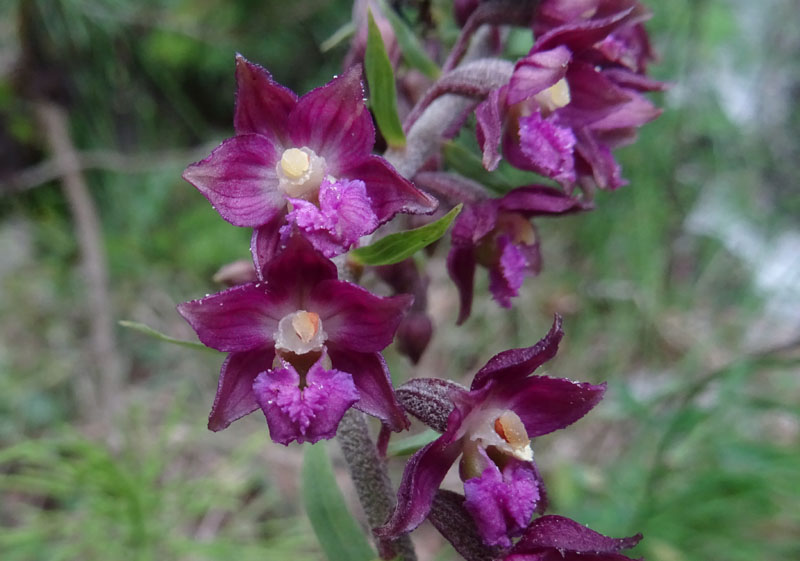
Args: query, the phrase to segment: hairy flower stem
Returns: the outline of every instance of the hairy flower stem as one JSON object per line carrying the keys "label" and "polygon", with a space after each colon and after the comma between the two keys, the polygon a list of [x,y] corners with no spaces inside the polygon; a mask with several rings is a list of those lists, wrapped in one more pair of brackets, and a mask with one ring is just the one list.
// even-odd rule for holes
{"label": "hairy flower stem", "polygon": [[[370,436],[367,424],[363,413],[351,408],[343,417],[338,428],[337,437],[359,498],[371,527],[376,527],[384,523],[395,506],[395,495],[386,468],[384,460],[379,457],[377,449]],[[398,557],[404,561],[416,561],[416,555],[410,538],[406,535],[394,540],[376,537],[378,552],[382,560],[390,560]]]}
{"label": "hairy flower stem", "polygon": [[524,26],[528,25],[535,6],[538,2],[537,0],[494,0],[480,3],[464,25],[456,43],[450,53],[442,69],[444,73],[456,67],[467,50],[473,35],[481,27],[485,25],[515,25]]}
{"label": "hairy flower stem", "polygon": [[407,132],[433,100],[445,94],[456,94],[477,99],[483,99],[493,90],[507,83],[514,69],[514,64],[505,60],[494,58],[485,59],[481,58],[464,64],[444,75],[428,89],[406,118],[403,124],[404,130]]}

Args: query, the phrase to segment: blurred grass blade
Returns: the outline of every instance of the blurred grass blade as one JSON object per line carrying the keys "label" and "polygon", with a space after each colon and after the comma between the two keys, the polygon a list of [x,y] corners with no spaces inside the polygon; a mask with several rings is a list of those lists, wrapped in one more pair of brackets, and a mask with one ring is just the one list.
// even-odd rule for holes
{"label": "blurred grass blade", "polygon": [[493,191],[500,193],[506,193],[514,187],[497,171],[490,172],[484,168],[480,157],[458,142],[451,141],[444,144],[443,149],[444,158],[448,166],[456,171],[460,174],[482,184]]}
{"label": "blurred grass blade", "polygon": [[351,251],[349,255],[352,260],[360,264],[373,266],[394,264],[402,261],[442,237],[462,208],[464,204],[459,204],[441,218],[429,224],[412,230],[391,234],[368,246]]}
{"label": "blurred grass blade", "polygon": [[385,1],[381,1],[381,9],[389,21],[394,31],[398,43],[407,63],[412,67],[415,68],[433,80],[437,79],[441,73],[440,69],[436,63],[431,59],[419,41],[416,35],[400,17],[387,5]]}
{"label": "blurred grass blade", "polygon": [[377,557],[367,541],[362,530],[349,512],[334,476],[324,443],[306,446],[302,470],[302,485],[304,505],[311,524],[328,561],[371,561]]}
{"label": "blurred grass blade", "polygon": [[365,57],[365,67],[369,90],[370,104],[378,126],[382,134],[390,146],[397,148],[405,146],[406,140],[397,111],[396,89],[392,66],[387,53],[380,33],[370,10],[368,16],[368,36]]}
{"label": "blurred grass blade", "polygon": [[432,429],[428,429],[420,433],[400,440],[394,440],[389,443],[387,454],[390,456],[402,456],[411,455],[440,436],[440,434]]}
{"label": "blurred grass blade", "polygon": [[342,42],[354,35],[356,29],[355,25],[351,20],[338,29],[327,39],[320,44],[320,52],[325,53],[339,45]]}
{"label": "blurred grass blade", "polygon": [[145,324],[126,320],[119,320],[119,325],[139,332],[167,343],[178,345],[199,350],[209,351],[215,353],[220,352],[205,346],[201,342],[188,341],[174,338],[160,332]]}

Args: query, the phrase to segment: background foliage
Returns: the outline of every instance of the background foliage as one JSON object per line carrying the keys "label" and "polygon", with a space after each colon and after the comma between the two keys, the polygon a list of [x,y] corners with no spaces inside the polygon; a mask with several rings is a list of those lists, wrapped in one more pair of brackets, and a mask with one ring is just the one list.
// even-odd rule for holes
{"label": "background foliage", "polygon": [[[255,414],[217,435],[204,429],[221,357],[163,343],[117,328],[115,354],[123,376],[112,410],[90,399],[93,382],[85,288],[72,218],[58,181],[25,174],[48,158],[30,99],[44,95],[68,106],[72,140],[81,152],[95,154],[96,165],[84,171],[101,219],[114,318],[141,321],[182,340],[193,335],[173,310],[176,303],[218,289],[210,279],[221,264],[247,257],[248,232],[229,225],[179,176],[183,167],[231,132],[234,51],[263,64],[281,82],[303,93],[338,72],[346,41],[322,53],[318,46],[349,20],[350,3],[344,0],[281,2],[202,0],[25,0],[0,4],[0,540],[3,560],[318,559],[321,555],[301,506],[298,478],[300,449],[270,443],[261,417]],[[630,185],[614,193],[599,193],[594,213],[539,223],[546,265],[510,313],[481,296],[467,325],[455,330],[456,300],[440,256],[431,261],[430,307],[437,330],[431,347],[416,370],[398,354],[388,356],[396,378],[434,373],[460,379],[501,349],[529,344],[545,331],[555,310],[565,315],[566,342],[551,373],[610,385],[605,402],[582,423],[535,443],[537,458],[551,487],[552,509],[611,535],[646,534],[637,552],[654,561],[793,559],[800,558],[800,381],[796,351],[800,328],[800,196],[796,185],[800,169],[800,27],[800,8],[790,0],[676,0],[650,4],[656,14],[649,26],[662,59],[651,71],[676,85],[657,100],[666,113],[643,130],[639,142],[619,154]],[[454,558],[429,527],[415,535],[423,559]],[[443,18],[449,3],[433,1],[434,21]],[[403,12],[415,26],[413,6]],[[348,495],[346,476],[336,475]]]}

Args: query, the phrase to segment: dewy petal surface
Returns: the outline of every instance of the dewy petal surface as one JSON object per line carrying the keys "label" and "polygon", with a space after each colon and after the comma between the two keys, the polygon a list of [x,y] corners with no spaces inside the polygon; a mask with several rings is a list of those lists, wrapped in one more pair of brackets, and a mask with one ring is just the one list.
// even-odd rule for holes
{"label": "dewy petal surface", "polygon": [[285,201],[277,190],[278,181],[275,165],[279,158],[277,147],[266,137],[254,134],[235,136],[225,141],[211,153],[209,157],[188,167],[183,174],[183,178],[193,185],[202,193],[225,220],[237,226],[256,227],[266,223],[285,207]]}
{"label": "dewy petal surface", "polygon": [[523,380],[503,385],[498,391],[499,399],[503,401],[508,409],[514,410],[524,425],[529,438],[544,435],[572,424],[581,418],[600,402],[605,392],[605,384],[595,385],[588,383],[580,383],[565,379],[542,376],[534,376]]}
{"label": "dewy petal surface", "polygon": [[283,303],[267,291],[265,286],[254,282],[234,287],[219,293],[204,298],[183,303],[178,306],[178,311],[195,330],[201,342],[207,346],[222,351],[247,351],[270,345],[273,341],[273,335],[281,318],[285,313]]}
{"label": "dewy petal surface", "polygon": [[308,297],[309,307],[319,314],[327,333],[330,344],[338,348],[360,352],[374,352],[382,350],[392,342],[395,332],[400,321],[413,302],[413,295],[400,295],[392,297],[379,297],[359,286],[342,281],[329,280],[320,282],[315,286]]}
{"label": "dewy petal surface", "polygon": [[407,179],[399,174],[384,158],[371,154],[355,166],[344,169],[341,176],[352,179],[358,179],[364,182],[367,194],[372,203],[372,208],[382,225],[398,213],[425,214],[433,212],[438,207],[438,201],[417,188]]}
{"label": "dewy petal surface", "polygon": [[395,395],[387,365],[381,353],[360,353],[329,348],[328,352],[334,366],[339,369],[351,373],[360,397],[354,406],[361,411],[379,419],[393,431],[400,431],[409,428],[409,422]]}
{"label": "dewy petal surface", "polygon": [[218,431],[224,429],[234,421],[250,413],[258,408],[252,389],[253,382],[258,374],[271,366],[275,355],[274,351],[271,347],[249,351],[231,353],[223,363],[220,374],[217,391],[208,422],[208,428],[213,431]]}
{"label": "dewy petal surface", "polygon": [[352,181],[344,180],[332,182],[326,178],[320,186],[319,197],[319,205],[300,199],[290,199],[293,209],[287,216],[287,221],[296,225],[319,251],[330,258],[345,252],[355,245],[361,237],[374,231],[378,226],[378,220],[371,207],[371,200],[367,197],[363,181],[357,180]]}
{"label": "dewy petal surface", "polygon": [[271,294],[280,300],[290,302],[294,307],[293,311],[306,308],[309,304],[308,297],[315,286],[324,281],[337,279],[338,275],[336,265],[313,248],[310,242],[300,235],[294,235],[286,242],[286,247],[267,263],[262,273]]}
{"label": "dewy petal surface", "polygon": [[264,371],[255,379],[252,388],[258,403],[266,417],[272,440],[285,445],[293,441],[314,443],[322,439],[332,438],[345,411],[358,400],[359,394],[353,382],[353,377],[348,373],[337,370],[327,370],[317,361],[309,370],[305,379],[305,387],[300,388],[300,376],[292,365],[283,360],[283,367]]}
{"label": "dewy petal surface", "polygon": [[560,341],[563,336],[562,321],[560,316],[556,315],[552,326],[548,333],[541,340],[531,347],[507,350],[494,356],[476,374],[471,385],[471,390],[481,389],[492,380],[496,380],[501,383],[513,383],[529,375],[540,366],[551,359],[556,355]]}
{"label": "dewy petal surface", "polygon": [[264,68],[245,59],[240,55],[236,55],[236,80],[237,86],[234,119],[234,127],[237,135],[254,133],[266,136],[277,146],[284,146],[288,139],[288,117],[297,102],[297,94],[274,81],[270,73]]}
{"label": "dewy petal surface", "polygon": [[290,115],[288,124],[292,141],[295,147],[308,147],[327,162],[329,174],[339,177],[343,171],[361,162],[371,153],[375,140],[375,130],[371,117],[364,101],[364,92],[361,80],[361,66],[357,65],[350,68],[327,84],[313,90],[302,97]]}

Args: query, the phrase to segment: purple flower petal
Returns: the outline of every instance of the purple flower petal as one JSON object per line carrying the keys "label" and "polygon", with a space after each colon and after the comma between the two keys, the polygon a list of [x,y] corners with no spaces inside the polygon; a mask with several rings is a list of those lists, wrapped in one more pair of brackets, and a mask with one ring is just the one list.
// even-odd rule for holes
{"label": "purple flower petal", "polygon": [[476,136],[483,155],[482,162],[485,169],[492,171],[497,168],[501,157],[499,151],[499,147],[503,133],[503,128],[506,115],[506,86],[491,91],[485,100],[478,105],[475,111],[476,119]]}
{"label": "purple flower petal", "polygon": [[378,220],[373,212],[362,181],[350,181],[344,180],[332,182],[325,178],[320,188],[319,195],[319,207],[313,203],[302,199],[289,199],[294,208],[287,216],[288,222],[294,222],[316,248],[329,258],[345,252],[355,245],[361,237],[374,231],[378,226]]}
{"label": "purple flower petal", "polygon": [[207,346],[222,351],[247,351],[263,347],[271,344],[279,321],[285,314],[283,303],[256,282],[234,287],[219,293],[204,298],[183,303],[177,306],[178,311],[195,330],[201,342]]}
{"label": "purple flower petal", "polygon": [[251,253],[258,278],[262,281],[265,267],[276,255],[280,247],[280,229],[285,221],[285,214],[281,212],[275,214],[271,220],[262,226],[254,229],[251,238]]}
{"label": "purple flower petal", "polygon": [[268,370],[259,374],[252,386],[255,397],[266,417],[272,440],[285,445],[293,441],[314,443],[322,439],[329,439],[335,436],[338,425],[346,410],[358,400],[359,393],[353,382],[353,377],[348,373],[337,370],[325,370],[319,360],[310,368],[305,378],[305,387],[300,388],[300,376],[292,365],[282,360],[283,367]]}
{"label": "purple flower petal", "polygon": [[554,118],[543,119],[539,112],[535,112],[528,116],[519,119],[519,135],[521,152],[527,157],[529,169],[564,184],[570,184],[575,182],[574,158],[573,152],[576,141],[571,129],[559,126]]}
{"label": "purple flower petal", "polygon": [[313,90],[301,98],[289,117],[289,131],[294,146],[301,147],[306,146],[325,159],[330,174],[339,177],[342,171],[361,163],[370,153],[375,141],[375,131],[372,119],[364,101],[364,92],[361,80],[361,66],[357,65],[350,68],[327,84]]}
{"label": "purple flower petal", "polygon": [[328,352],[334,366],[339,369],[351,373],[360,397],[354,406],[358,409],[383,421],[384,425],[394,431],[406,430],[410,424],[401,406],[397,401],[385,361],[380,353],[359,353],[341,350],[331,347]]}
{"label": "purple flower petal", "polygon": [[410,532],[422,523],[430,510],[436,492],[448,471],[461,452],[461,445],[459,441],[448,443],[444,436],[425,446],[413,455],[406,465],[398,491],[398,502],[391,516],[384,525],[374,530],[374,533],[380,537],[393,537]]}
{"label": "purple flower petal", "polygon": [[576,170],[579,176],[579,182],[594,185],[601,189],[614,190],[628,183],[621,176],[621,169],[607,146],[598,143],[594,135],[586,129],[575,129],[577,142],[576,147]]}
{"label": "purple flower petal", "polygon": [[499,204],[501,210],[519,213],[528,218],[536,216],[556,215],[570,212],[590,209],[591,205],[570,196],[556,188],[539,185],[533,185],[516,188],[512,190],[500,199]]}
{"label": "purple flower petal", "polygon": [[530,267],[523,253],[510,240],[507,235],[497,237],[497,246],[500,253],[500,259],[497,265],[489,269],[489,289],[493,297],[498,304],[506,308],[511,308],[511,298],[518,296],[519,290],[523,283],[525,275]]}
{"label": "purple flower petal", "polygon": [[264,348],[251,351],[231,353],[223,363],[220,374],[217,391],[209,418],[208,428],[213,431],[219,431],[227,427],[234,421],[259,408],[252,390],[253,381],[259,373],[272,366],[275,354],[273,348]]}
{"label": "purple flower petal", "polygon": [[529,438],[547,434],[570,425],[581,418],[600,402],[605,392],[606,384],[596,385],[543,376],[534,376],[517,382],[497,381],[499,399],[505,402],[507,407],[515,412],[525,426]]}
{"label": "purple flower petal", "polygon": [[236,60],[236,77],[237,87],[234,120],[234,127],[237,135],[255,133],[265,136],[277,146],[284,146],[288,138],[288,116],[298,101],[295,93],[274,81],[268,71],[262,67],[247,60],[237,53]]}
{"label": "purple flower petal", "polygon": [[366,192],[372,203],[372,209],[381,224],[385,223],[398,213],[425,214],[433,212],[438,207],[438,201],[429,195],[418,189],[407,179],[402,176],[382,157],[371,155],[363,160],[357,165],[348,168],[341,173],[343,177],[362,180],[365,184]]}
{"label": "purple flower petal", "polygon": [[265,136],[249,134],[234,137],[225,141],[211,153],[209,157],[188,167],[183,174],[183,178],[197,188],[208,200],[224,219],[238,226],[255,227],[266,223],[285,207],[285,201],[277,190],[278,182],[275,165],[280,156],[275,145]]}
{"label": "purple flower petal", "polygon": [[542,50],[562,45],[577,53],[591,47],[619,28],[647,18],[649,14],[638,1],[628,0],[619,3],[614,13],[605,12],[604,16],[597,19],[573,18],[571,22],[561,25],[539,37],[534,46],[534,50]]}
{"label": "purple flower petal", "polygon": [[317,283],[308,297],[309,308],[318,313],[328,337],[330,344],[342,349],[368,353],[382,350],[392,342],[395,332],[400,321],[413,302],[413,295],[400,295],[392,297],[379,297],[359,286],[341,281],[328,280]]}
{"label": "purple flower petal", "polygon": [[533,52],[519,61],[517,63],[508,86],[508,94],[507,105],[514,105],[555,84],[565,76],[568,65],[571,59],[571,54],[568,48],[560,45],[551,50]]}
{"label": "purple flower petal", "polygon": [[471,308],[474,290],[474,278],[476,267],[475,249],[473,245],[459,245],[453,244],[447,257],[447,268],[450,277],[458,289],[459,295],[459,313],[456,324],[460,325],[468,318],[471,312]]}
{"label": "purple flower petal", "polygon": [[567,74],[567,78],[570,94],[570,103],[557,111],[560,125],[572,128],[587,126],[601,120],[624,107],[632,98],[632,93],[618,86],[591,65],[577,61],[570,64]]}
{"label": "purple flower petal", "polygon": [[502,471],[487,456],[488,465],[479,477],[466,480],[464,486],[466,500],[464,506],[471,514],[486,545],[508,547],[512,544],[510,538],[521,535],[533,515],[539,500],[539,483],[529,463],[511,458]]}
{"label": "purple flower petal", "polygon": [[305,308],[308,304],[307,295],[317,285],[323,281],[338,279],[338,272],[335,264],[313,248],[310,242],[301,236],[293,235],[287,242],[286,248],[279,252],[264,268],[263,277],[266,281],[270,293],[278,300],[287,302],[287,306],[293,306],[292,311]]}
{"label": "purple flower petal", "polygon": [[496,355],[489,360],[485,366],[476,373],[471,386],[472,391],[483,387],[491,380],[496,380],[502,383],[506,381],[512,383],[530,374],[540,366],[554,357],[557,352],[559,343],[563,335],[561,316],[556,315],[552,326],[548,333],[536,344],[527,348],[507,350]]}
{"label": "purple flower petal", "polygon": [[553,560],[574,561],[582,560],[593,561],[630,561],[628,557],[617,553],[621,550],[632,548],[642,539],[641,534],[625,538],[610,538],[596,532],[568,518],[555,515],[548,515],[536,519],[529,525],[522,538],[513,548],[505,561],[549,561]]}

